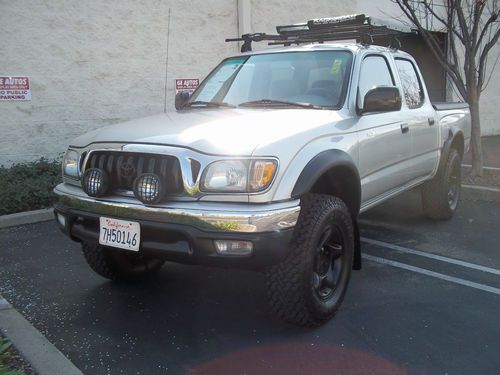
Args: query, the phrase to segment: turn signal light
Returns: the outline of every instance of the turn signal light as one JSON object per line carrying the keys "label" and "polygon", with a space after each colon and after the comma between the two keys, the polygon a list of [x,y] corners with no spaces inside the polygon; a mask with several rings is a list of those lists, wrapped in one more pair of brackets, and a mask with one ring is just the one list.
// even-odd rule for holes
{"label": "turn signal light", "polygon": [[250,172],[249,189],[251,191],[260,191],[265,189],[269,186],[273,179],[276,172],[277,166],[277,162],[274,160],[253,160],[252,163]]}

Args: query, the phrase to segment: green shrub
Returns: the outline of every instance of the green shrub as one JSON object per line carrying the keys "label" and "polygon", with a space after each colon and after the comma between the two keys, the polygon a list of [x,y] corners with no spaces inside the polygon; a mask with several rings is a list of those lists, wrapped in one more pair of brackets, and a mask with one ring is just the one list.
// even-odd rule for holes
{"label": "green shrub", "polygon": [[33,162],[15,164],[10,167],[0,166],[0,215],[2,215],[50,207],[53,203],[54,199],[53,189],[61,180],[61,172],[60,161],[55,160],[51,161],[43,158]]}
{"label": "green shrub", "polygon": [[0,337],[0,375],[25,375],[25,372],[21,370],[12,369],[9,364],[13,364],[16,356],[12,354],[10,350],[12,345],[9,339]]}

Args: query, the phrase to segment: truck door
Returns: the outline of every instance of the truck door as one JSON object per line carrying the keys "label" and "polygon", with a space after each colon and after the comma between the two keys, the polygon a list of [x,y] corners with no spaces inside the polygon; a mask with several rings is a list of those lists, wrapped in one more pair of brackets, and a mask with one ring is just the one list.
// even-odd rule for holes
{"label": "truck door", "polygon": [[401,57],[395,57],[395,63],[403,92],[403,100],[402,117],[408,125],[411,142],[411,163],[408,170],[410,180],[417,180],[431,175],[438,162],[439,156],[439,131],[438,120],[435,116],[435,112],[425,90],[421,76],[414,62],[409,59]]}
{"label": "truck door", "polygon": [[[360,116],[358,120],[359,160],[359,169],[362,187],[362,202],[367,203],[390,194],[391,190],[403,185],[408,181],[407,163],[411,153],[411,139],[406,126],[401,119],[401,111],[379,113],[367,113]],[[364,96],[371,89],[376,86],[396,86],[395,77],[391,69],[388,59],[383,54],[370,54],[365,57],[361,63],[358,86],[357,107],[362,108]]]}

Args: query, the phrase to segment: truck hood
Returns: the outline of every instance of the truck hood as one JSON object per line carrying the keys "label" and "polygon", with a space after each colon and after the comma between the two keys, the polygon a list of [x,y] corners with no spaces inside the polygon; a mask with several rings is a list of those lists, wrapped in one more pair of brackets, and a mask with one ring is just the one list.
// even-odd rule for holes
{"label": "truck hood", "polygon": [[[124,143],[147,143],[186,147],[208,154],[250,156],[260,144],[270,144],[303,133],[310,133],[311,138],[321,126],[339,122],[342,118],[338,112],[329,110],[299,109],[194,109],[189,111],[173,112],[134,120],[94,130],[79,137],[72,142],[72,146],[83,147],[95,142]],[[303,139],[304,144],[308,141]]]}

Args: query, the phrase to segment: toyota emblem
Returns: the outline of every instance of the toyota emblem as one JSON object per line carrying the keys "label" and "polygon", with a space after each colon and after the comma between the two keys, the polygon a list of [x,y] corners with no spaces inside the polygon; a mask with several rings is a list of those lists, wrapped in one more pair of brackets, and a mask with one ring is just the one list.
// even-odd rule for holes
{"label": "toyota emblem", "polygon": [[121,167],[121,175],[126,178],[129,178],[134,176],[136,171],[134,165],[133,165],[130,163],[124,163]]}

